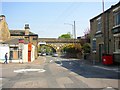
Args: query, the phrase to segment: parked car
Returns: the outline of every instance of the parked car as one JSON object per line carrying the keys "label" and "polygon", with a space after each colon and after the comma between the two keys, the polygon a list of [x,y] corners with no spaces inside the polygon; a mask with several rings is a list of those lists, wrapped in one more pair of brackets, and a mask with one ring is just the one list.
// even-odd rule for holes
{"label": "parked car", "polygon": [[53,53],[53,57],[58,57],[58,54],[57,53]]}
{"label": "parked car", "polygon": [[38,53],[38,56],[42,55],[40,54],[42,53]]}
{"label": "parked car", "polygon": [[46,53],[41,53],[41,56],[46,56]]}

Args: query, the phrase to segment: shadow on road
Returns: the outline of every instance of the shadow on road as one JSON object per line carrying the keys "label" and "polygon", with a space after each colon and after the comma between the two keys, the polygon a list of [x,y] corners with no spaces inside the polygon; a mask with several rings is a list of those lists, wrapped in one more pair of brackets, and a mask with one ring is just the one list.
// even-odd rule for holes
{"label": "shadow on road", "polygon": [[88,65],[83,62],[79,60],[69,60],[71,61],[67,60],[65,61],[60,61],[62,62],[58,61],[55,61],[55,63],[59,64],[63,63],[62,64],[61,66],[68,69],[69,70],[78,74],[86,78],[99,78],[114,79],[120,79],[120,71],[119,73],[114,71],[115,70],[108,70],[95,67],[92,66],[94,65]]}

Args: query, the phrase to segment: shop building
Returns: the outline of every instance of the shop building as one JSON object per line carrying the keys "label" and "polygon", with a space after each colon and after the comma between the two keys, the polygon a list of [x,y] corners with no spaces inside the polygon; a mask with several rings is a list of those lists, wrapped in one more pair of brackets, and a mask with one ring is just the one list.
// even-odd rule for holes
{"label": "shop building", "polygon": [[35,47],[35,58],[39,57],[38,56],[37,52],[38,54],[37,49],[38,51],[38,34],[35,34],[32,32],[30,30],[29,24],[25,24],[25,26],[23,30],[10,30],[10,35],[12,39],[16,38],[20,39],[24,39],[25,44],[26,43],[30,43],[34,45]]}
{"label": "shop building", "polygon": [[[37,58],[37,51],[38,39],[38,35],[31,32],[30,31],[29,24],[25,24],[25,26],[23,30],[10,30],[9,31],[8,26],[6,22],[5,17],[6,16],[2,15],[0,17],[0,51],[2,50],[3,51],[5,52],[3,53],[8,53],[8,58],[9,60],[7,61],[14,62],[31,62]],[[4,56],[2,52],[1,52],[0,53],[0,60],[2,61],[4,60]],[[8,47],[10,47],[6,49],[8,50],[5,50],[6,45]]]}

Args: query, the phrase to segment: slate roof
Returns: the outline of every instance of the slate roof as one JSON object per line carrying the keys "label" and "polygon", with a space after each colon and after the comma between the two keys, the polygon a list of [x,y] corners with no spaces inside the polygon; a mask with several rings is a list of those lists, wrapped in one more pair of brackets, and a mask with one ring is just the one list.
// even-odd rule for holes
{"label": "slate roof", "polygon": [[12,38],[14,39],[10,39],[6,41],[3,42],[6,44],[16,44],[16,46],[19,42],[19,39],[17,38]]}
{"label": "slate roof", "polygon": [[[25,30],[9,30],[12,37],[13,36],[25,36]],[[37,36],[39,35],[32,32],[29,31],[29,36]]]}
{"label": "slate roof", "polygon": [[[18,45],[19,43],[19,38],[12,38],[10,39],[3,42],[3,43],[11,45]],[[25,40],[24,44],[25,43],[29,43],[29,41]]]}
{"label": "slate roof", "polygon": [[[117,4],[113,5],[108,9],[104,11],[104,13],[108,12],[108,11],[113,9],[119,6],[120,6],[120,0]],[[89,20],[91,21],[97,18],[103,14],[103,12],[93,18]]]}

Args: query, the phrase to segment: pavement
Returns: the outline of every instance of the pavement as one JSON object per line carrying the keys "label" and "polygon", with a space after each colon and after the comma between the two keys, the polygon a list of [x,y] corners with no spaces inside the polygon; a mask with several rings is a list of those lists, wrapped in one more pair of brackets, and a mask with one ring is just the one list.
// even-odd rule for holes
{"label": "pavement", "polygon": [[116,63],[114,63],[110,65],[106,65],[101,62],[93,62],[92,60],[88,60],[82,59],[80,61],[85,64],[87,65],[91,65],[91,66],[103,69],[109,70],[113,70],[117,72],[120,72],[120,64]]}
{"label": "pavement", "polygon": [[[69,58],[69,59],[73,61],[76,60],[74,61],[78,60],[79,62],[80,63],[83,65],[86,65],[95,67],[108,70],[113,70],[117,72],[120,72],[120,64],[118,63],[114,63],[110,65],[106,65],[101,62],[97,62],[87,59],[81,59]],[[77,63],[78,63],[78,62],[74,62]],[[65,59],[64,57],[63,59]]]}

